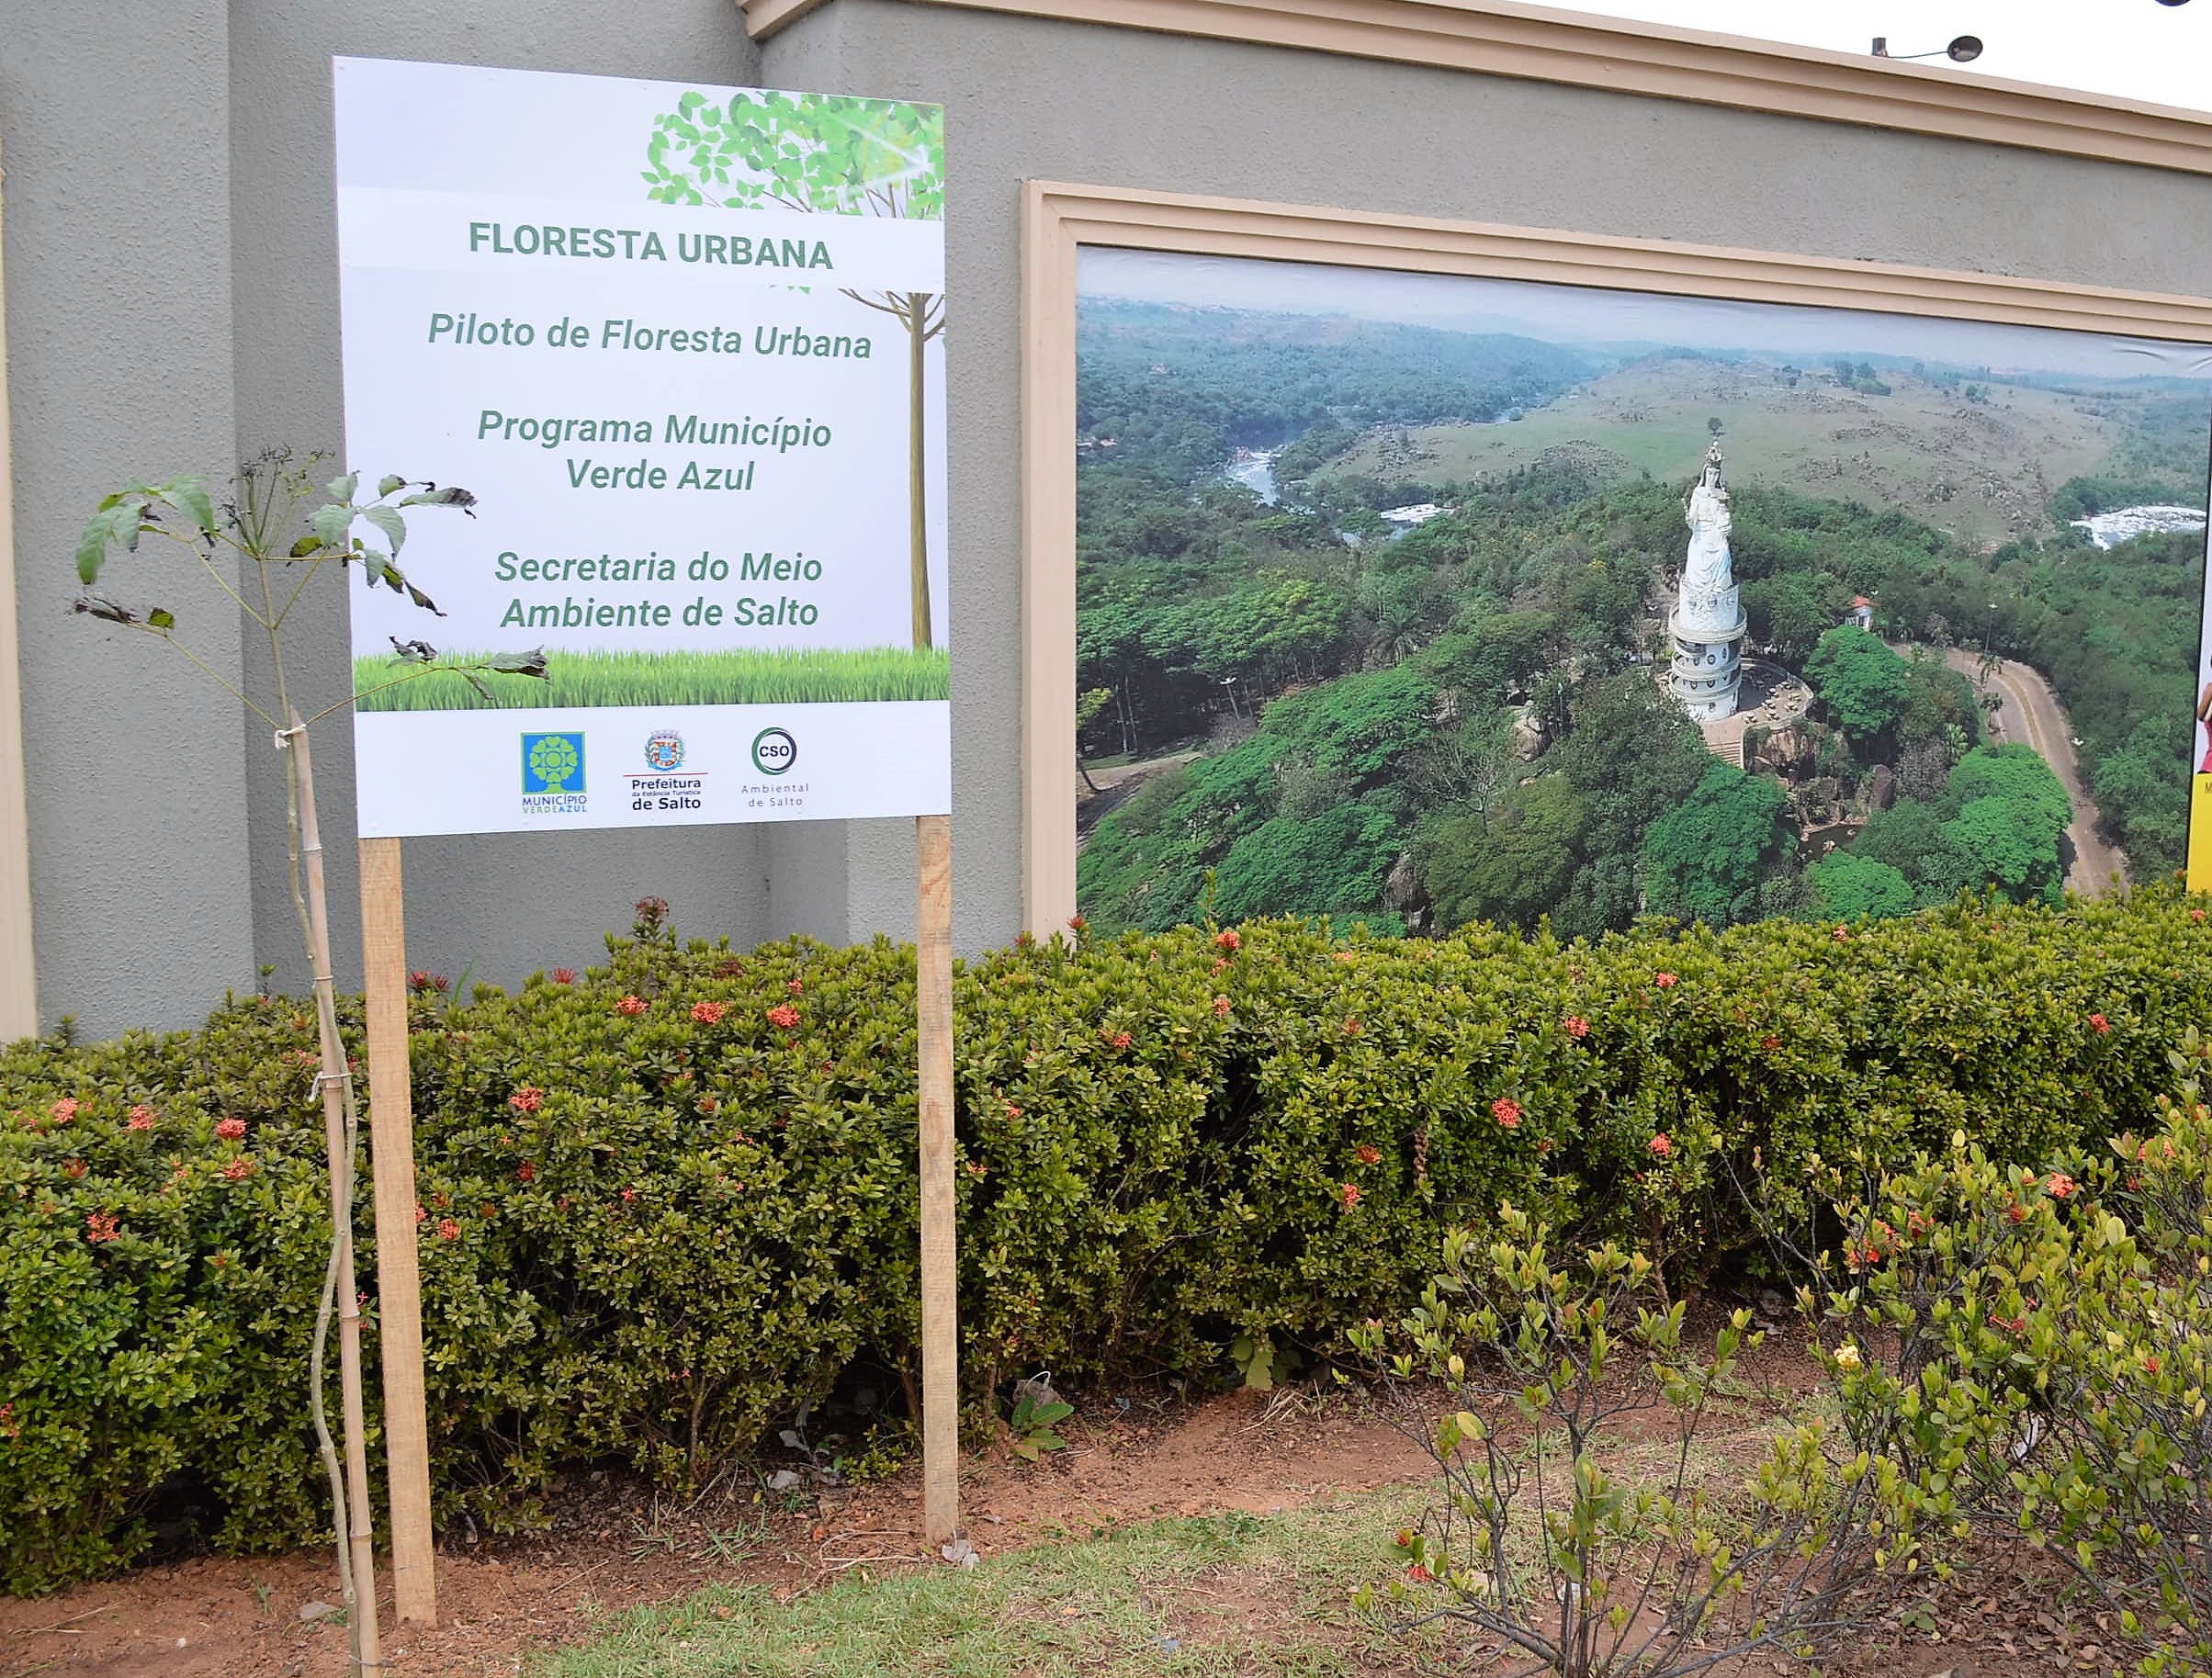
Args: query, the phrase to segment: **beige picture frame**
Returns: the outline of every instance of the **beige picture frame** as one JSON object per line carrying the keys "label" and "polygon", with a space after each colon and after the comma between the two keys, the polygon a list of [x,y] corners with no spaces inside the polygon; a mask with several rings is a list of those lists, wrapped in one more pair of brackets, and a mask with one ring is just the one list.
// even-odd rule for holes
{"label": "beige picture frame", "polygon": [[1024,185],[1021,218],[1021,839],[1023,925],[1040,939],[1058,932],[1076,913],[1076,349],[1078,257],[1084,245],[1555,283],[1758,302],[1831,307],[2212,343],[2212,298],[2112,289],[2003,276],[1388,214],[1034,180]]}

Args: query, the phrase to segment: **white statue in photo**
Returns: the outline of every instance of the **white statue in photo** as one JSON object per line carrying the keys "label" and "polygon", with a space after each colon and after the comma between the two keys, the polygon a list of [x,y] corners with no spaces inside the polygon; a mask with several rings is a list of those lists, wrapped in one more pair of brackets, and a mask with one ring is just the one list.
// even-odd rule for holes
{"label": "white statue in photo", "polygon": [[1737,708],[1741,681],[1740,644],[1746,631],[1728,544],[1732,523],[1728,491],[1721,479],[1722,457],[1717,438],[1710,448],[1699,477],[1684,500],[1685,519],[1691,535],[1681,574],[1677,600],[1667,623],[1674,649],[1667,685],[1691,719],[1703,723],[1731,716]]}
{"label": "white statue in photo", "polygon": [[1684,500],[1686,521],[1692,534],[1682,577],[1681,591],[1684,603],[1710,602],[1733,585],[1729,536],[1732,526],[1728,490],[1721,480],[1722,456],[1717,439],[1710,446],[1699,479]]}

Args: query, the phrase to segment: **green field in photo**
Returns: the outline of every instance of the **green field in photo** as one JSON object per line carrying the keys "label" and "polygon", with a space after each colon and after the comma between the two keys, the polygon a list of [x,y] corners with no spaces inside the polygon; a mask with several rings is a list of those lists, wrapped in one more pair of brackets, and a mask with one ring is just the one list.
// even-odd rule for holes
{"label": "green field in photo", "polygon": [[[547,679],[496,673],[479,677],[490,698],[456,671],[434,670],[394,683],[408,669],[389,659],[364,658],[356,660],[355,682],[361,711],[378,712],[482,709],[944,700],[949,697],[949,655],[942,648],[885,648],[850,650],[815,649],[649,652],[550,652]],[[448,651],[440,662],[467,663],[482,655]]]}

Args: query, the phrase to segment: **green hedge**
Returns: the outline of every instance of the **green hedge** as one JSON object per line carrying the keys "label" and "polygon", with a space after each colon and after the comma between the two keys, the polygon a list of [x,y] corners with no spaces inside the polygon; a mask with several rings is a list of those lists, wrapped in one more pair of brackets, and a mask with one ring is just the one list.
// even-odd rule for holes
{"label": "green hedge", "polygon": [[[957,988],[963,1341],[972,1398],[1041,1366],[1068,1376],[1234,1373],[1337,1346],[1346,1326],[1397,1307],[1431,1272],[1442,1229],[1512,1199],[1565,1223],[1620,1227],[1694,1270],[1749,1239],[1731,1177],[1803,1185],[1812,1154],[1900,1158],[1958,1130],[2025,1158],[2146,1120],[2181,1029],[2212,1018],[2212,929],[2176,890],[2045,911],[1977,902],[1846,929],[1781,922],[1566,944],[1475,927],[1443,941],[1350,940],[1284,921],[1002,952],[964,968]],[[415,1099],[430,1407],[443,1515],[502,1526],[530,1519],[556,1464],[616,1455],[672,1485],[714,1473],[865,1358],[891,1382],[914,1368],[917,1309],[910,951],[784,942],[746,953],[670,939],[649,921],[599,968],[449,1001],[426,988],[415,1000]],[[87,1045],[55,1037],[0,1050],[0,1588],[31,1592],[120,1566],[146,1548],[150,1507],[190,1504],[208,1542],[232,1550],[301,1543],[326,1519],[299,1393],[326,1228],[310,1010],[286,998],[231,999],[198,1031]]]}

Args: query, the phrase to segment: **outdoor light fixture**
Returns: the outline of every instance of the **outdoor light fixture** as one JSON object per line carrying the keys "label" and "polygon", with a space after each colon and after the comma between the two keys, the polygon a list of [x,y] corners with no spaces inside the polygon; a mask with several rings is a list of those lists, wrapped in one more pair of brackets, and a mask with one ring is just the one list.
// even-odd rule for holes
{"label": "outdoor light fixture", "polygon": [[[1872,55],[1902,59],[1922,59],[1945,56],[1955,62],[1964,63],[1977,59],[1983,51],[1983,43],[1980,38],[1969,34],[1955,38],[1941,51],[1914,54],[1890,54],[1886,37],[1874,38],[1871,48]],[[2184,4],[2186,0],[2161,0],[2161,4],[2175,5]]]}

